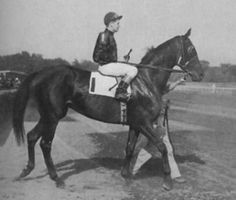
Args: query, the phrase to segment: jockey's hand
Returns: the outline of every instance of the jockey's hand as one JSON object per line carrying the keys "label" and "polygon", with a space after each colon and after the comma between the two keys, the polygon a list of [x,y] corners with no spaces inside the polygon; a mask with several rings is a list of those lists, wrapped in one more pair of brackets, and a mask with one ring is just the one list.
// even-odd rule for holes
{"label": "jockey's hand", "polygon": [[132,51],[132,49],[130,49],[128,53],[123,57],[126,63],[127,62],[130,60],[130,54]]}
{"label": "jockey's hand", "polygon": [[125,55],[124,57],[124,61],[127,62],[130,60],[130,55]]}

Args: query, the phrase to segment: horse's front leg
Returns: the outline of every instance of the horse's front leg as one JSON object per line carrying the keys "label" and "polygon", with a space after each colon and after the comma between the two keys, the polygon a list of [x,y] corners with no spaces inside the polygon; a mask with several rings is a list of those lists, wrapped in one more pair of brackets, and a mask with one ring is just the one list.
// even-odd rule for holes
{"label": "horse's front leg", "polygon": [[171,175],[171,170],[168,158],[168,153],[167,148],[164,142],[163,141],[163,135],[158,132],[160,131],[156,131],[153,127],[151,123],[147,123],[146,126],[142,126],[140,127],[141,131],[149,140],[149,141],[153,143],[161,153],[162,157],[164,174],[164,179],[163,188],[167,190],[171,190],[173,187],[173,182],[170,175]]}
{"label": "horse's front leg", "polygon": [[121,170],[121,174],[124,178],[128,178],[132,177],[132,174],[130,169],[131,161],[136,144],[138,136],[139,136],[139,132],[131,127],[130,126],[128,137],[126,148],[126,153],[123,166]]}
{"label": "horse's front leg", "polygon": [[147,147],[149,142],[147,138],[147,137],[142,134],[139,134],[135,147],[132,158],[130,162],[130,174],[131,172],[133,176],[138,173],[138,171],[144,163],[148,161],[152,156],[145,148]]}

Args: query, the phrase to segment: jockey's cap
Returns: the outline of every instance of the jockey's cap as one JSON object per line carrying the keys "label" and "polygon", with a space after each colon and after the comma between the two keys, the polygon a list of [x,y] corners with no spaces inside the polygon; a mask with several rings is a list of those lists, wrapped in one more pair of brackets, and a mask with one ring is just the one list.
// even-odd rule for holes
{"label": "jockey's cap", "polygon": [[118,13],[113,12],[109,12],[105,15],[104,19],[104,23],[107,27],[108,26],[110,22],[118,20],[122,18],[123,16],[116,14]]}

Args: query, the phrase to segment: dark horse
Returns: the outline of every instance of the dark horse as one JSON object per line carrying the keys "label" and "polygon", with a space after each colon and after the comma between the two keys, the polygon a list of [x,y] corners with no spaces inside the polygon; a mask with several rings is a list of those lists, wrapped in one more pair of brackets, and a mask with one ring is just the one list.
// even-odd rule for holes
{"label": "dark horse", "polygon": [[[27,166],[23,170],[19,177],[20,178],[27,176],[35,167],[35,155],[34,148],[37,141],[41,138],[40,144],[48,171],[51,178],[56,181],[57,185],[64,185],[57,174],[51,156],[51,147],[55,132],[58,123],[67,113],[68,107],[90,118],[109,123],[121,124],[120,109],[120,102],[112,98],[102,96],[92,95],[88,93],[90,72],[75,68],[71,66],[59,66],[48,68],[30,75],[24,81],[17,92],[14,104],[13,114],[13,123],[14,131],[18,144],[24,141],[24,113],[29,99],[33,99],[36,103],[40,118],[36,126],[27,134],[28,148],[28,156],[29,158]],[[204,75],[195,49],[189,38],[190,30],[184,35],[175,37],[146,53],[141,62],[142,66],[147,65],[147,67],[139,68],[139,73],[131,85],[132,91],[132,98],[127,104],[127,124],[129,127],[129,135],[126,150],[126,156],[122,172],[122,176],[127,177],[129,174],[129,164],[139,133],[143,134],[158,148],[162,155],[164,174],[164,183],[167,188],[171,184],[170,175],[170,169],[167,156],[167,149],[161,138],[160,134],[153,128],[153,123],[160,113],[162,93],[169,77],[172,69],[175,65],[179,65],[184,71],[189,73],[193,81],[200,81]]]}

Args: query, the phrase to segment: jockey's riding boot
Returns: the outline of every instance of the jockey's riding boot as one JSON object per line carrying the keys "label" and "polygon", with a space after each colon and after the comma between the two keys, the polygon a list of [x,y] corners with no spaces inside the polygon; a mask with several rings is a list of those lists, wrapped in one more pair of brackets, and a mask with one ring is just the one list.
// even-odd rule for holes
{"label": "jockey's riding boot", "polygon": [[125,81],[121,81],[118,86],[116,90],[115,98],[118,100],[125,102],[127,102],[129,98],[129,94],[127,93],[127,89],[129,85]]}

